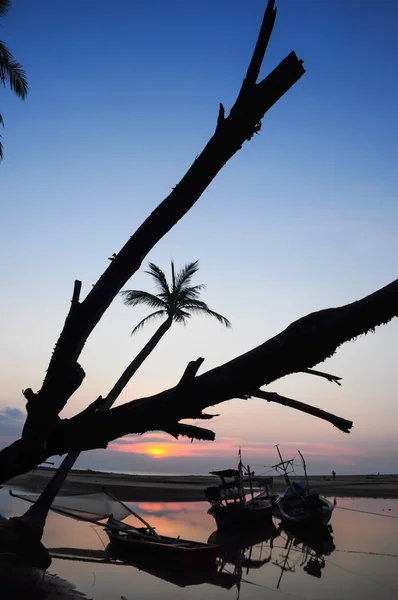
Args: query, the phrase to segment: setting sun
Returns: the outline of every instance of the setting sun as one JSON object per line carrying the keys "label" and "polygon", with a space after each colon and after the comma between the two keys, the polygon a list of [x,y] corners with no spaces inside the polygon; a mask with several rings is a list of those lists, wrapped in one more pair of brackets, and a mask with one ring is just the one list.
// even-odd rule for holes
{"label": "setting sun", "polygon": [[166,455],[167,453],[165,448],[159,447],[149,447],[146,452],[151,455],[155,457],[162,457]]}

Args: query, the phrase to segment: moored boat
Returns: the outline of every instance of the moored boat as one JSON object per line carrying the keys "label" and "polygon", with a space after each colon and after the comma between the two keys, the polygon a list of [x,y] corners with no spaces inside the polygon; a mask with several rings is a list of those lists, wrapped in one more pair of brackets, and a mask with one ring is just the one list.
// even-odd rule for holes
{"label": "moored boat", "polygon": [[[159,535],[142,517],[110,493],[104,490],[102,494],[89,494],[82,496],[57,496],[50,509],[60,514],[79,520],[96,524],[104,528],[113,546],[127,553],[138,553],[159,558],[166,563],[175,563],[192,567],[206,566],[214,564],[219,554],[219,545],[211,544],[171,537]],[[137,527],[121,522],[129,515],[133,515],[142,523],[143,527]],[[33,503],[36,497],[32,494],[26,495],[9,492],[14,496]],[[107,519],[106,524],[100,521]],[[119,520],[114,516],[119,515]]]}
{"label": "moored boat", "polygon": [[254,495],[250,477],[251,477],[250,468],[247,469],[249,476],[251,498],[247,501],[243,478],[243,464],[240,469],[230,469],[210,472],[220,477],[221,481],[220,485],[210,487],[205,490],[206,497],[211,504],[208,514],[213,516],[219,530],[232,530],[271,522],[273,509],[273,499],[267,494],[260,493],[256,496]]}
{"label": "moored boat", "polygon": [[305,484],[290,481],[288,470],[288,466],[292,464],[293,460],[283,461],[278,445],[276,446],[281,462],[273,467],[276,469],[281,469],[283,473],[287,486],[285,490],[279,494],[274,503],[274,515],[282,520],[283,522],[300,524],[309,527],[318,527],[327,525],[329,523],[334,507],[333,503],[317,493],[310,490],[306,469],[306,465],[303,457],[300,451],[298,452],[302,460],[305,476]]}
{"label": "moored boat", "polygon": [[165,561],[176,562],[182,565],[189,566],[201,566],[210,565],[214,563],[219,554],[219,546],[215,544],[211,544],[160,535],[152,528],[141,527],[137,528],[128,524],[118,521],[111,517],[106,522],[105,530],[113,546],[125,552],[140,553],[145,552],[158,557],[162,556]]}

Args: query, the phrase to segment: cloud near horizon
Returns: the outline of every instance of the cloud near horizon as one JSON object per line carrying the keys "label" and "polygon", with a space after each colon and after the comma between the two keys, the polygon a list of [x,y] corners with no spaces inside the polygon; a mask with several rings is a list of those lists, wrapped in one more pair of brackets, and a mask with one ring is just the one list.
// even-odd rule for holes
{"label": "cloud near horizon", "polygon": [[0,448],[4,447],[12,442],[21,435],[22,430],[26,415],[24,412],[14,407],[5,407],[0,409]]}
{"label": "cloud near horizon", "polygon": [[[269,467],[278,462],[278,458],[275,445],[271,443],[250,441],[243,438],[218,436],[214,442],[192,442],[184,438],[177,441],[172,439],[169,435],[160,433],[149,433],[144,436],[127,436],[114,441],[109,444],[108,449],[116,453],[142,455],[164,460],[168,458],[199,458],[213,457],[228,458],[232,464],[238,457],[238,449],[242,448],[242,459],[247,462],[252,460],[271,463],[263,467]],[[318,442],[313,443],[300,441],[294,442],[281,442],[281,450],[286,460],[296,455],[299,448],[306,457],[315,458],[320,462],[326,462],[332,460],[340,465],[354,464],[356,459],[364,454],[361,450],[337,444]]]}

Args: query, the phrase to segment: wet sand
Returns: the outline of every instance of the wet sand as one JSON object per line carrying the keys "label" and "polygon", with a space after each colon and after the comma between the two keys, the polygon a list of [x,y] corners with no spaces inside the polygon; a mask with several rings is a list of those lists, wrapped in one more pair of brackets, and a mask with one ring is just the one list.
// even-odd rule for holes
{"label": "wet sand", "polygon": [[[98,492],[105,488],[122,500],[139,502],[148,501],[168,502],[175,501],[185,502],[205,500],[204,489],[209,486],[218,484],[218,478],[211,475],[133,475],[92,471],[75,470],[70,473],[62,489],[67,493],[82,493]],[[358,475],[336,476],[335,480],[328,476],[314,476],[309,478],[311,489],[327,496],[350,497],[365,497],[398,498],[398,475]],[[39,468],[32,472],[16,477],[6,485],[12,489],[19,488],[32,491],[41,491],[53,474],[55,469],[49,468]],[[273,477],[273,487],[276,492],[286,487],[282,477]],[[303,477],[295,477],[294,481],[303,480]]]}

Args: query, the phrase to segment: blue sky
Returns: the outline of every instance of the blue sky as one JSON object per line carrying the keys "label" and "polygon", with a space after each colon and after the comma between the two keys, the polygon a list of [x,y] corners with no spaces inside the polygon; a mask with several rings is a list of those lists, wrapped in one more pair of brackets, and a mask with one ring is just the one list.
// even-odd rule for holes
{"label": "blue sky", "polygon": [[[85,293],[143,219],[173,188],[213,133],[220,101],[230,109],[243,78],[262,17],[264,1],[17,1],[2,23],[1,35],[26,69],[30,90],[25,102],[0,89],[5,159],[0,166],[2,442],[9,441],[6,418],[15,436],[15,415],[5,409],[24,410],[23,387],[39,387],[70,302],[74,278],[82,279]],[[275,335],[292,321],[314,310],[349,303],[397,278],[398,86],[396,76],[398,3],[379,0],[279,0],[276,24],[263,67],[264,75],[293,49],[304,60],[306,75],[266,115],[260,135],[255,136],[227,165],[191,211],[156,247],[147,258],[166,269],[172,256],[178,265],[199,258],[201,267],[197,280],[208,287],[202,298],[232,321],[232,332],[202,318],[193,319],[186,329],[176,326],[163,341],[122,396],[121,401],[149,394],[175,384],[189,360],[204,355],[204,370],[222,363]],[[303,447],[326,456],[313,470],[330,470],[342,455],[341,470],[396,472],[397,356],[396,322],[344,347],[322,368],[344,377],[342,388],[301,374],[278,382],[269,388],[354,420],[354,431],[348,437],[330,425],[258,400],[221,405],[222,416],[213,422],[220,446],[203,450],[203,457],[122,455],[117,446],[105,453],[88,454],[80,460],[130,470],[215,469],[215,460],[234,461],[238,442],[255,458],[275,443]],[[70,417],[99,394],[105,394],[154,329],[130,338],[129,333],[146,312],[125,308],[118,297],[87,344],[80,361],[87,372],[87,379],[64,411]],[[148,288],[148,276],[139,272],[128,287]]]}

